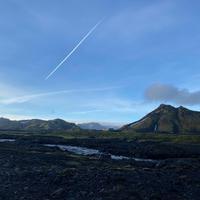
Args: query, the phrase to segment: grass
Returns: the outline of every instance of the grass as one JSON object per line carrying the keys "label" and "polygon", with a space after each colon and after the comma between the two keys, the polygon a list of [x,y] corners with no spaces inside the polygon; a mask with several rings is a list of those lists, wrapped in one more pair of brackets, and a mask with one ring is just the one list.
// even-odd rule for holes
{"label": "grass", "polygon": [[139,133],[128,131],[130,132],[104,131],[89,131],[83,130],[83,131],[63,132],[42,132],[44,133],[34,132],[29,133],[27,132],[13,132],[11,131],[7,132],[5,131],[1,132],[0,130],[0,135],[16,135],[21,136],[19,135],[28,136],[32,136],[36,135],[45,136],[55,136],[62,137],[66,139],[75,139],[73,138],[81,139],[85,138],[106,139],[125,139],[130,141],[134,140],[151,141],[165,142],[184,143],[195,143],[200,144],[200,135],[194,135],[190,134],[186,135],[163,134],[147,133]]}
{"label": "grass", "polygon": [[66,138],[64,139],[79,138],[87,138],[106,139],[126,139],[130,141],[133,140],[155,141],[165,142],[184,143],[199,143],[200,145],[200,135],[194,135],[190,134],[186,135],[163,134],[147,133],[126,132],[117,132],[105,131],[97,132],[93,131],[87,132],[88,131],[84,131],[82,132],[62,133],[52,133],[47,135],[56,136],[60,136]]}

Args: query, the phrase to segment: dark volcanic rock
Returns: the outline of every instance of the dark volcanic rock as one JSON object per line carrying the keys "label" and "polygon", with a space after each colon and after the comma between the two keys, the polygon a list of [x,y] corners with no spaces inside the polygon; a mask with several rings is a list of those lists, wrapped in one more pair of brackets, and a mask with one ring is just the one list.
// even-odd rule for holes
{"label": "dark volcanic rock", "polygon": [[[124,160],[118,161],[113,161],[108,158],[103,159],[92,156],[89,157],[76,155],[61,151],[57,148],[53,148],[42,146],[43,142],[53,142],[53,137],[41,137],[37,136],[25,137],[17,136],[15,142],[6,142],[0,144],[0,199],[11,200],[81,200],[91,199],[96,200],[154,200],[158,199],[165,200],[198,200],[200,195],[200,158],[180,158],[166,159],[154,164]],[[159,143],[144,142],[138,143],[131,143],[124,140],[110,140],[106,142],[106,140],[77,140],[68,140],[72,146],[76,143],[89,145],[89,144],[98,146],[106,151],[111,149],[108,144],[116,143],[119,150],[129,144],[133,146],[142,145],[148,152],[149,144],[153,150]],[[67,139],[55,138],[55,142],[67,143]],[[175,148],[175,146],[171,147],[168,143],[164,148]],[[130,146],[122,152],[130,152]],[[194,148],[193,151],[198,153],[198,148]],[[187,147],[184,152],[191,148]],[[117,153],[114,147],[113,152]]]}

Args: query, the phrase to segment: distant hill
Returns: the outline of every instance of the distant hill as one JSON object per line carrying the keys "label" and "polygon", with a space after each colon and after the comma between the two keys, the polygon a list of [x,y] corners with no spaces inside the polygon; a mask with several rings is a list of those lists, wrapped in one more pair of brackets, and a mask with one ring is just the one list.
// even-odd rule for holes
{"label": "distant hill", "polygon": [[196,134],[200,134],[200,112],[190,110],[181,106],[177,108],[174,107],[170,105],[161,104],[159,107],[138,121],[135,122],[124,126],[120,129],[123,130],[133,130],[137,132],[150,132],[161,133],[180,134],[189,134],[187,133]]}
{"label": "distant hill", "polygon": [[83,123],[77,124],[81,129],[94,130],[105,130],[114,129],[116,130],[120,128],[120,125],[110,124],[106,125],[108,124],[105,125],[97,122],[90,122],[88,123]]}
{"label": "distant hill", "polygon": [[89,122],[91,123],[85,123],[77,124],[81,129],[96,130],[108,130],[110,127],[102,125],[99,123],[93,122]]}
{"label": "distant hill", "polygon": [[38,119],[26,120],[14,121],[16,120],[11,120],[4,118],[0,118],[0,130],[15,130],[34,131],[65,131],[74,130],[78,130],[80,129],[76,124],[67,122],[63,120],[59,119],[49,120],[42,120]]}

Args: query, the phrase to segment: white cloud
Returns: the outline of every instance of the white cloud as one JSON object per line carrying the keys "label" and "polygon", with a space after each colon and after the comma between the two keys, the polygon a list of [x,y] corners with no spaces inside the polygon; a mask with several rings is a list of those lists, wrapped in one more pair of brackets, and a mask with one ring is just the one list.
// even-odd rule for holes
{"label": "white cloud", "polygon": [[177,104],[186,105],[200,105],[200,90],[194,91],[189,91],[189,90],[184,88],[182,89],[176,87],[172,85],[160,84],[155,84],[151,86],[147,88],[147,89],[145,92],[145,96],[147,100],[154,101],[168,102]]}

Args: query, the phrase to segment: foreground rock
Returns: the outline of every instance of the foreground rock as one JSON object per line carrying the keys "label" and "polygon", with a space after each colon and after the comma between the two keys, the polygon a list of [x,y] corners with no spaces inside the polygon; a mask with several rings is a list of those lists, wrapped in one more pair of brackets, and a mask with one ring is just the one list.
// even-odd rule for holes
{"label": "foreground rock", "polygon": [[[81,200],[90,199],[99,200],[116,199],[122,200],[126,199],[145,200],[154,200],[159,199],[166,200],[170,199],[191,200],[195,200],[199,199],[200,191],[200,161],[198,157],[192,158],[170,158],[162,160],[158,163],[151,165],[144,163],[126,160],[116,161],[109,159],[99,159],[95,157],[80,156],[62,151],[56,148],[46,147],[41,144],[44,142],[57,141],[67,143],[60,138],[49,138],[39,137],[22,138],[18,137],[15,142],[5,142],[0,144],[0,199],[13,200],[34,200],[38,199],[43,200]],[[101,147],[107,149],[105,141],[94,141],[90,144],[96,143]],[[126,141],[117,141],[122,144],[119,148],[128,144]],[[76,141],[71,141],[72,145]],[[77,143],[82,141],[76,140]]]}

